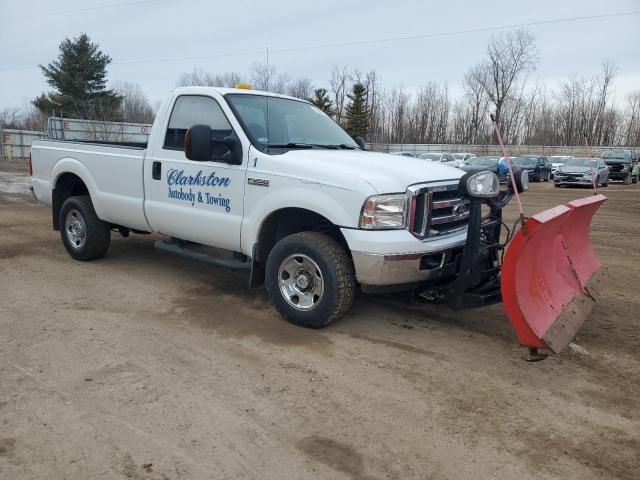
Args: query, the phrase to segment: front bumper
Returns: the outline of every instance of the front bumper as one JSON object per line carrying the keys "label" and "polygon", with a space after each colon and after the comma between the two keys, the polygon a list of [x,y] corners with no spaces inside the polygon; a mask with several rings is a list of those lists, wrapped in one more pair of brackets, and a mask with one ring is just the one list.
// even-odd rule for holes
{"label": "front bumper", "polygon": [[466,231],[448,236],[426,240],[419,240],[406,230],[370,231],[351,229],[341,229],[351,251],[357,279],[365,290],[370,290],[369,286],[388,286],[390,290],[399,290],[410,287],[414,284],[437,279],[449,274],[449,265],[457,252],[461,251],[466,241],[467,235]]}
{"label": "front bumper", "polygon": [[557,174],[554,179],[554,183],[557,185],[575,185],[588,186],[592,186],[593,180],[589,178],[579,177],[571,178],[573,177],[559,177]]}
{"label": "front bumper", "polygon": [[609,174],[609,179],[612,180],[624,180],[630,176],[630,174],[629,170],[625,170],[627,171],[622,171],[614,172],[610,171]]}
{"label": "front bumper", "polygon": [[409,289],[426,282],[455,276],[455,257],[462,253],[463,246],[461,245],[447,250],[429,253],[383,254],[376,254],[361,252],[353,252],[353,260],[357,278],[365,291],[384,290],[388,291]]}

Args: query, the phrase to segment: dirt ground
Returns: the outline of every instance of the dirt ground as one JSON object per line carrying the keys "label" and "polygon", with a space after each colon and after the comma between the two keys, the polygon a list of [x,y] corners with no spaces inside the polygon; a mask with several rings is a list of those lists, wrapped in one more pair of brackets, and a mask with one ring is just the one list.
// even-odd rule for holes
{"label": "dirt ground", "polygon": [[[580,346],[536,364],[525,363],[501,305],[459,314],[431,304],[408,306],[390,298],[359,295],[347,317],[321,332],[302,329],[282,321],[269,304],[264,289],[249,290],[247,276],[156,253],[152,236],[114,237],[108,257],[88,264],[71,260],[50,224],[50,210],[33,202],[23,191],[28,179],[7,165],[0,167],[0,479],[453,479],[639,479],[640,475],[640,298],[637,287],[640,279],[640,185],[612,184],[605,192],[610,198],[593,222],[593,238],[598,255],[611,269],[604,297],[574,341]],[[524,198],[527,215],[590,193],[586,190],[559,189],[536,183]]]}

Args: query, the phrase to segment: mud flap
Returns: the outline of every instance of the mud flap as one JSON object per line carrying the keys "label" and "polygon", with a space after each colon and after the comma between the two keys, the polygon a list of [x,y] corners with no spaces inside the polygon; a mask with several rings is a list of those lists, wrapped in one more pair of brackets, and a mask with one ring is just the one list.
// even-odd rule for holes
{"label": "mud flap", "polygon": [[571,341],[591,311],[598,297],[606,268],[594,255],[589,236],[591,221],[595,213],[606,200],[605,196],[600,194],[570,202],[535,215],[527,220],[525,226],[516,233],[505,254],[502,271],[501,288],[505,310],[516,332],[519,341],[523,346],[547,349],[555,353],[561,352]]}

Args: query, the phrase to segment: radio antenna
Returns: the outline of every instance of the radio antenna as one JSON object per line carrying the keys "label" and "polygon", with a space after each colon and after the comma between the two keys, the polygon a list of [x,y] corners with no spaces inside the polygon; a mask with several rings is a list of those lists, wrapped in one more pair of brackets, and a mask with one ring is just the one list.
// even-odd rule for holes
{"label": "radio antenna", "polygon": [[267,152],[269,151],[269,147],[271,142],[270,131],[269,100],[270,78],[271,76],[269,62],[269,48],[267,45],[266,50],[266,88],[267,92],[266,105],[266,124],[267,146]]}

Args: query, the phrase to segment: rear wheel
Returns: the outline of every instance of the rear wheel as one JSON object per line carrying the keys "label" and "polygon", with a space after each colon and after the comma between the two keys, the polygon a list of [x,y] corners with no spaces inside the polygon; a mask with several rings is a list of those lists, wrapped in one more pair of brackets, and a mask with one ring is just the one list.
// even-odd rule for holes
{"label": "rear wheel", "polygon": [[266,285],[271,301],[286,320],[294,324],[311,328],[323,328],[342,316],[349,308],[355,295],[355,276],[352,262],[347,253],[335,240],[328,236],[317,232],[302,232],[287,236],[277,243],[269,255],[266,265]]}
{"label": "rear wheel", "polygon": [[100,220],[96,214],[89,196],[76,196],[67,198],[60,211],[59,223],[62,241],[69,254],[76,260],[86,261],[102,258],[107,252],[110,245],[111,229],[109,224]]}

